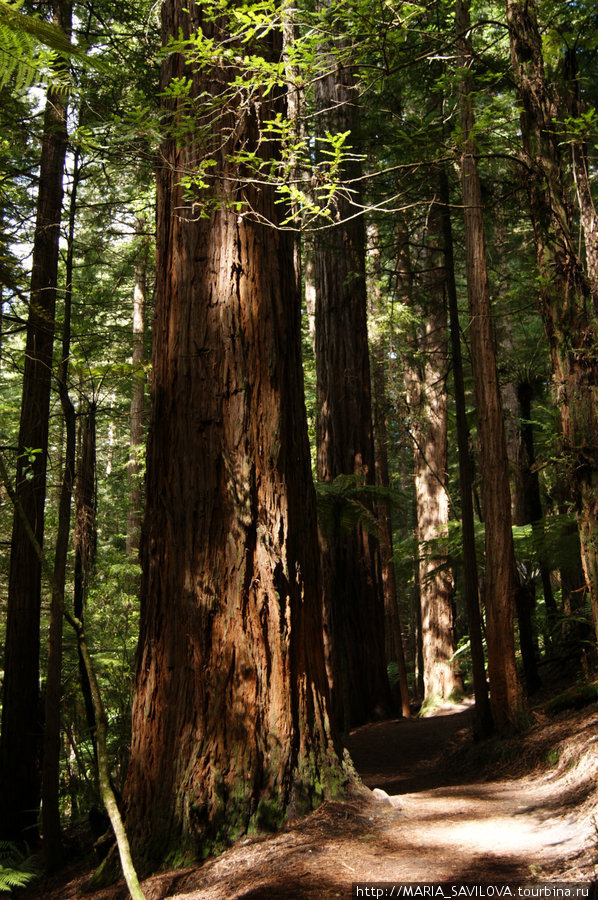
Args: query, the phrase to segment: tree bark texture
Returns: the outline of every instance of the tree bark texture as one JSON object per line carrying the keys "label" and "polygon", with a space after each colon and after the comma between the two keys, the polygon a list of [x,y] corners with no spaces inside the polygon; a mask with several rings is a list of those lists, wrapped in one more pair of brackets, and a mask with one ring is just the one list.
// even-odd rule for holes
{"label": "tree bark texture", "polygon": [[[39,543],[43,544],[49,412],[54,334],[60,224],[63,192],[63,172],[67,139],[65,94],[49,89],[45,110],[32,264],[30,302],[27,329],[16,480],[17,496]],[[15,512],[13,520],[6,631],[2,725],[0,744],[0,839],[35,841],[38,831],[37,821],[40,801],[40,761],[41,741],[39,669],[41,566],[28,538],[21,517]],[[71,11],[70,2],[55,4],[54,20],[69,34]],[[28,457],[34,451],[33,463]]]}
{"label": "tree bark texture", "polygon": [[[277,827],[289,816],[308,811],[340,787],[345,778],[329,725],[319,577],[315,497],[311,477],[300,353],[300,312],[290,236],[262,223],[278,221],[273,188],[248,181],[228,156],[239,144],[268,158],[272,143],[258,143],[260,123],[273,114],[272,103],[255,94],[241,98],[239,108],[220,111],[207,129],[165,141],[158,176],[158,248],[146,510],[142,540],[141,624],[130,765],[125,793],[131,841],[144,868],[185,851],[203,856],[248,830]],[[218,41],[227,37],[219,22],[204,22],[199,7],[169,0],[162,5],[163,37],[200,31]],[[194,95],[220,96],[236,73],[224,66],[189,72],[178,54],[163,62],[162,85],[183,74],[192,75]],[[196,199],[210,210],[199,217],[182,196],[181,175],[207,156],[215,162],[211,192],[198,190]],[[178,111],[172,100],[168,107],[174,120]]]}
{"label": "tree bark texture", "polygon": [[524,163],[527,171],[526,182],[534,231],[539,280],[539,298],[544,327],[551,351],[553,384],[560,415],[563,457],[569,462],[571,483],[576,499],[583,567],[590,597],[595,628],[598,632],[598,359],[596,355],[598,298],[590,280],[585,275],[575,247],[564,184],[560,140],[555,120],[556,108],[545,77],[541,42],[534,4],[523,0],[506,0],[506,13],[510,37],[512,66],[520,105]]}
{"label": "tree bark texture", "polygon": [[[338,224],[317,234],[314,259],[315,289],[315,342],[317,397],[317,476],[320,481],[331,482],[339,475],[357,475],[365,485],[375,483],[365,269],[365,228],[354,187],[339,190],[335,199]],[[384,648],[384,613],[378,549],[372,537],[359,526],[350,534],[343,533],[339,525],[335,532],[321,536],[325,620],[332,653],[329,666],[334,714],[340,727],[347,729],[388,711],[390,698]],[[353,146],[358,139],[358,117],[354,71],[329,55],[329,74],[321,78],[315,87],[320,129],[336,133],[350,131]],[[342,177],[351,180],[362,172],[358,163],[347,164]]]}
{"label": "tree bark texture", "polygon": [[449,500],[447,489],[447,472],[448,398],[446,384],[448,369],[448,329],[446,303],[446,271],[442,249],[442,222],[440,205],[434,199],[429,212],[420,285],[421,298],[412,296],[410,302],[417,310],[417,317],[421,322],[413,341],[411,366],[406,369],[406,383],[413,448],[420,592],[423,663],[424,699],[435,697],[447,698],[463,685],[453,658],[456,649],[453,609],[453,577],[447,565],[446,544],[448,540]]}
{"label": "tree bark texture", "polygon": [[[465,75],[460,84],[460,115],[463,140],[461,163],[461,180],[464,212],[468,299],[471,324],[471,346],[482,469],[482,496],[485,524],[485,578],[486,626],[491,708],[495,725],[499,730],[518,725],[523,698],[516,667],[514,637],[515,565],[511,523],[511,508],[508,463],[502,405],[497,373],[492,314],[487,273],[482,197],[473,133],[474,123],[471,76]],[[468,4],[460,0],[457,5],[456,20],[462,64],[467,70],[472,57],[468,34],[470,26]]]}
{"label": "tree bark texture", "polygon": [[[571,167],[578,204],[584,241],[587,273],[596,304],[598,300],[598,220],[592,190],[591,165],[588,155],[587,143],[578,135],[574,134],[570,137]],[[566,49],[564,61],[567,101],[567,114],[578,119],[585,110],[580,95],[580,85],[577,61],[578,49],[575,45]]]}

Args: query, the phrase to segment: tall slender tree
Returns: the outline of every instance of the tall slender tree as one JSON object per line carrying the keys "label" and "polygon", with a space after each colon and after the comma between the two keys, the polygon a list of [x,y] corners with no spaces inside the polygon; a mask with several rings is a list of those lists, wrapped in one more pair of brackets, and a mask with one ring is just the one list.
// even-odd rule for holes
{"label": "tall slender tree", "polygon": [[59,493],[59,513],[53,574],[54,578],[50,614],[48,650],[44,703],[45,707],[42,772],[42,824],[44,859],[47,872],[59,868],[64,859],[61,828],[59,791],[60,773],[63,628],[67,559],[70,537],[71,509],[76,457],[76,414],[68,389],[69,360],[70,356],[75,232],[78,188],[80,177],[80,154],[76,151],[73,157],[72,177],[68,213],[67,248],[65,270],[64,308],[60,362],[57,375],[58,388],[64,422],[64,465]]}
{"label": "tall slender tree", "polygon": [[463,684],[453,658],[456,650],[453,608],[453,578],[441,549],[442,542],[448,542],[449,505],[447,461],[448,447],[448,331],[446,301],[446,272],[443,250],[442,208],[435,197],[430,204],[423,241],[424,246],[419,291],[410,300],[416,325],[411,365],[406,368],[407,400],[411,416],[416,506],[416,528],[419,552],[419,579],[424,695],[425,699],[436,697],[447,698]]}
{"label": "tall slender tree", "polygon": [[457,39],[463,72],[460,84],[460,115],[462,134],[461,179],[464,213],[468,297],[471,327],[471,346],[482,469],[482,494],[485,523],[486,603],[486,624],[491,707],[495,726],[500,729],[516,726],[520,717],[523,698],[516,667],[514,639],[515,563],[511,523],[511,507],[506,439],[501,398],[497,374],[492,315],[487,269],[482,195],[474,134],[473,87],[469,69],[472,57],[470,38],[470,14],[467,0],[458,0],[456,10]]}
{"label": "tall slender tree", "polygon": [[[50,400],[58,270],[59,238],[63,191],[63,173],[67,143],[67,103],[65,91],[50,88],[46,100],[37,203],[37,214],[34,240],[18,448],[16,486],[17,496],[39,544],[43,545]],[[41,718],[39,680],[40,613],[41,605],[41,564],[19,514],[15,511],[13,521],[6,633],[4,687],[0,744],[0,838],[35,841],[40,799]],[[70,0],[55,0],[52,19],[66,34],[70,34],[72,9]]]}
{"label": "tall slender tree", "polygon": [[[375,473],[367,319],[367,299],[365,274],[366,240],[359,192],[360,163],[354,160],[345,164],[342,179],[347,182],[334,198],[336,223],[317,235],[314,259],[315,287],[315,345],[317,393],[317,476],[320,481],[331,482],[340,475],[357,476],[363,484],[375,484]],[[331,647],[332,702],[338,724],[344,728],[359,724],[389,708],[390,694],[384,656],[384,614],[379,555],[373,538],[359,526],[351,534],[343,533],[340,518],[321,540],[325,614]],[[353,145],[359,143],[359,118],[355,70],[327,45],[323,49],[324,74],[314,86],[319,135],[350,132]],[[321,9],[331,9],[331,3],[325,2]]]}
{"label": "tall slender tree", "polygon": [[144,216],[138,216],[136,222],[136,233],[138,240],[137,258],[135,268],[135,281],[133,297],[133,349],[132,354],[133,380],[130,413],[129,497],[129,507],[127,517],[127,553],[131,555],[138,552],[142,512],[142,504],[140,450],[143,438],[143,418],[146,376],[144,371],[147,276],[149,249],[146,233],[147,225]]}
{"label": "tall slender tree", "polygon": [[[206,53],[200,66],[187,65],[181,52],[171,52],[162,65],[162,91],[173,90],[166,106],[173,131],[163,145],[158,176],[158,249],[146,511],[142,544],[141,622],[131,756],[126,794],[132,840],[139,856],[150,864],[188,848],[202,854],[253,827],[274,828],[293,812],[313,808],[345,778],[329,725],[322,631],[314,491],[311,478],[300,356],[300,310],[289,234],[270,226],[281,214],[273,188],[256,182],[238,163],[239,148],[269,164],[274,143],[260,140],[261,127],[282,105],[280,86],[267,98],[259,85],[265,67],[280,60],[279,34],[270,28],[251,47],[264,63],[252,90],[240,89],[227,17],[210,15],[207,7],[169,0],[162,4],[163,39],[191,37]],[[182,115],[189,108],[175,91],[184,77],[191,89],[188,99],[229,98],[193,122]],[[210,189],[197,185],[185,194],[181,178],[200,167],[210,172]]]}
{"label": "tall slender tree", "polygon": [[483,641],[475,533],[473,494],[473,466],[470,447],[470,437],[466,412],[465,383],[462,353],[460,319],[455,272],[455,259],[449,183],[446,168],[440,170],[439,191],[442,213],[445,264],[447,271],[447,297],[451,351],[451,365],[453,374],[459,473],[459,490],[461,505],[461,523],[463,566],[463,587],[469,634],[475,704],[474,715],[474,733],[482,738],[492,732],[492,715],[490,706]]}
{"label": "tall slender tree", "polygon": [[[370,324],[372,351],[372,404],[374,432],[376,483],[387,491],[390,486],[388,455],[388,437],[387,420],[389,403],[387,393],[387,373],[388,343],[384,336],[384,303],[382,295],[380,237],[378,226],[373,222],[368,229],[368,251],[372,268],[370,299]],[[391,685],[394,705],[406,717],[410,717],[409,689],[400,615],[399,610],[393,546],[392,511],[390,502],[383,497],[376,505],[381,539],[381,559],[385,617],[385,644],[387,665],[397,665],[397,690]]]}

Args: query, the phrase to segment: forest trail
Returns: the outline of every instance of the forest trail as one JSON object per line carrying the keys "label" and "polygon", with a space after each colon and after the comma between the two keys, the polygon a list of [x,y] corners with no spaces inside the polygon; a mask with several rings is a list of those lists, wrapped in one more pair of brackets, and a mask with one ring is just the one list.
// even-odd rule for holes
{"label": "forest trail", "polygon": [[[202,867],[161,873],[142,883],[147,900],[324,900],[351,897],[352,882],[480,882],[593,881],[597,878],[598,748],[598,704],[549,719],[544,713],[523,737],[471,746],[469,705],[443,707],[427,718],[373,723],[352,731],[346,742],[363,781],[371,790],[358,791],[347,803],[327,802],[318,811],[278,835],[246,839]],[[78,877],[62,887],[39,894],[28,891],[25,896],[70,900],[80,895],[83,878]],[[120,900],[128,895],[118,886],[86,895],[94,900]]]}

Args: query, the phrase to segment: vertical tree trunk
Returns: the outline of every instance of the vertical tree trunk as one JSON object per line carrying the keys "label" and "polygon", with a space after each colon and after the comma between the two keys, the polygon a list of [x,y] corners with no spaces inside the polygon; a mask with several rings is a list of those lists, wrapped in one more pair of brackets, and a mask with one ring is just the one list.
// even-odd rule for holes
{"label": "vertical tree trunk", "polygon": [[[263,223],[278,221],[274,189],[247,181],[229,156],[240,144],[269,160],[273,143],[259,141],[261,123],[273,115],[275,101],[253,93],[237,97],[241,109],[221,108],[201,131],[201,146],[188,133],[179,145],[169,137],[161,148],[165,165],[158,172],[158,235],[156,297],[146,504],[142,545],[141,623],[131,756],[125,796],[132,843],[147,866],[188,850],[203,856],[252,828],[275,828],[290,815],[307,811],[339,787],[344,777],[329,726],[322,630],[314,490],[311,479],[300,353],[300,312],[290,236]],[[204,21],[198,5],[186,10],[180,0],[167,0],[162,6],[163,37],[199,31],[217,42],[227,37],[225,22]],[[212,159],[212,191],[197,189],[197,202],[205,204],[206,216],[197,216],[183,197],[180,174],[191,169],[199,153]],[[192,73],[194,95],[222,96],[235,73],[225,67],[206,65]],[[181,56],[172,54],[163,64],[162,87],[186,71]],[[176,100],[167,107],[176,118]]]}
{"label": "vertical tree trunk", "polygon": [[45,719],[42,773],[42,826],[45,868],[50,872],[58,869],[64,859],[61,834],[60,811],[60,765],[63,608],[65,592],[67,557],[70,537],[71,506],[75,469],[76,443],[76,424],[75,411],[68,393],[68,370],[70,353],[74,247],[77,195],[80,173],[78,151],[73,157],[73,175],[69,208],[63,328],[60,365],[58,373],[58,386],[65,426],[65,438],[64,466],[59,498],[59,512],[54,565],[54,586],[51,602],[48,655],[45,692]]}
{"label": "vertical tree trunk", "polygon": [[564,457],[570,464],[570,476],[578,511],[578,523],[584,572],[590,596],[595,628],[598,634],[598,362],[596,356],[598,296],[584,273],[576,251],[568,211],[562,169],[560,138],[555,123],[555,109],[544,74],[542,47],[534,5],[530,0],[506,0],[506,12],[510,38],[512,64],[517,92],[521,105],[521,126],[527,177],[526,182],[534,231],[539,280],[540,307],[551,352],[553,381],[560,418]]}
{"label": "vertical tree trunk", "polygon": [[[356,475],[366,484],[376,483],[372,426],[365,270],[365,229],[352,180],[351,195],[343,189],[336,197],[338,224],[318,234],[315,252],[316,309],[315,313],[317,402],[317,473],[320,481],[332,482],[339,475]],[[337,722],[345,729],[388,711],[390,698],[384,651],[384,608],[381,588],[379,555],[374,540],[359,527],[350,535],[338,533],[321,536],[325,615],[332,648],[332,702]],[[354,72],[329,55],[329,73],[315,84],[320,132],[351,132],[353,147],[359,140]],[[357,162],[345,166],[344,178],[356,179],[362,170]]]}
{"label": "vertical tree trunk", "polygon": [[[596,305],[598,303],[598,218],[594,202],[590,172],[590,163],[588,159],[587,144],[579,135],[573,134],[570,141],[571,157],[571,166],[575,187],[584,239],[587,272]],[[567,95],[567,111],[573,118],[579,118],[583,111],[580,95],[579,75],[577,65],[577,47],[573,46],[566,51],[564,60]]]}
{"label": "vertical tree trunk", "polygon": [[[540,504],[539,484],[537,473],[532,473],[531,466],[533,460],[528,451],[533,451],[533,436],[528,423],[522,417],[518,395],[518,385],[512,380],[501,386],[501,391],[505,421],[505,434],[511,486],[511,516],[513,525],[525,525],[530,523],[531,503],[536,500]],[[533,555],[527,559],[518,559],[516,570],[516,587],[515,600],[524,683],[528,696],[539,690],[540,680],[537,665],[537,644],[533,620],[533,615],[536,605],[536,588],[532,573],[536,560]],[[513,349],[510,335],[503,345],[507,353]],[[540,506],[533,511],[540,519],[543,513]],[[543,524],[539,521],[533,526],[536,534],[538,527],[543,530]],[[537,488],[537,498],[533,496],[534,488]]]}
{"label": "vertical tree trunk", "polygon": [[524,508],[524,524],[531,523],[535,546],[539,564],[545,604],[549,624],[553,629],[556,625],[558,611],[552,588],[549,565],[547,559],[546,538],[544,528],[544,513],[542,507],[539,477],[535,465],[535,448],[533,424],[531,419],[532,411],[532,386],[526,381],[521,381],[517,386],[517,397],[520,411],[523,472]]}
{"label": "vertical tree trunk", "polygon": [[[461,164],[461,180],[464,210],[468,297],[471,322],[471,344],[482,468],[482,495],[486,532],[486,622],[491,705],[495,727],[500,729],[517,725],[523,700],[516,668],[514,638],[515,563],[512,536],[509,479],[503,412],[497,375],[490,299],[487,272],[482,200],[473,133],[474,122],[471,79],[469,75],[462,78],[460,85],[460,113],[463,141]],[[457,0],[456,21],[460,57],[464,69],[468,69],[472,57],[469,38],[470,20],[467,0]]]}
{"label": "vertical tree trunk", "polygon": [[144,234],[146,223],[144,217],[138,217],[136,224],[136,234],[138,242],[138,256],[135,268],[135,279],[133,299],[133,312],[132,393],[130,411],[129,493],[129,506],[127,514],[127,527],[126,550],[128,556],[138,555],[142,512],[142,490],[140,481],[141,467],[139,459],[139,452],[143,439],[143,420],[145,385],[144,363],[145,359],[144,341],[145,335],[145,317],[147,271],[149,248]]}
{"label": "vertical tree trunk", "polygon": [[450,207],[450,195],[448,178],[444,167],[440,173],[439,186],[442,214],[445,264],[447,271],[447,295],[450,320],[450,332],[457,432],[463,561],[463,579],[469,634],[475,704],[474,717],[474,732],[479,738],[491,734],[493,725],[488,690],[483,643],[474,521],[473,492],[473,464],[470,451],[470,438],[467,418],[458,303],[455,274],[453,234]]}
{"label": "vertical tree trunk", "polygon": [[[96,511],[96,401],[89,401],[85,412],[80,412],[80,443],[75,492],[74,563],[74,586],[73,609],[75,618],[84,625],[85,621],[85,609],[89,584],[95,561],[97,542]],[[95,757],[97,762],[96,722],[91,687],[84,661],[79,647],[79,674],[87,721]]]}
{"label": "vertical tree trunk", "polygon": [[[16,483],[17,495],[39,543],[43,543],[49,415],[58,261],[58,248],[63,189],[63,173],[67,138],[65,93],[50,90],[46,100],[31,278],[31,290],[25,356]],[[38,831],[37,821],[40,801],[40,755],[41,743],[39,669],[41,566],[28,538],[21,517],[15,512],[13,522],[6,631],[4,689],[0,746],[0,839],[35,841]],[[71,10],[69,2],[56,2],[54,14],[55,22],[69,34]]]}
{"label": "vertical tree trunk", "polygon": [[[587,641],[589,636],[587,624],[584,620],[584,611],[587,589],[581,559],[578,530],[573,522],[563,533],[563,539],[569,543],[570,551],[561,563],[560,574],[563,622],[562,627],[563,642],[573,648],[573,652],[577,655],[586,653]],[[566,514],[566,509],[560,509],[561,514]]]}
{"label": "vertical tree trunk", "polygon": [[[368,232],[370,240],[369,252],[372,263],[372,280],[371,319],[374,323],[374,336],[372,342],[372,388],[376,483],[383,488],[390,487],[387,446],[388,438],[386,421],[388,404],[387,399],[385,358],[389,349],[383,335],[383,326],[375,321],[384,316],[381,286],[381,271],[378,227],[372,225]],[[392,689],[394,706],[406,717],[411,716],[407,674],[397,593],[396,576],[393,558],[393,535],[390,502],[379,501],[377,512],[381,536],[381,557],[385,618],[385,645],[387,666],[393,662],[398,667],[398,692]]]}
{"label": "vertical tree trunk", "polygon": [[442,546],[448,542],[449,499],[447,491],[448,403],[446,384],[448,369],[448,329],[446,307],[446,272],[442,250],[442,223],[440,206],[435,199],[429,212],[424,265],[421,281],[422,302],[411,299],[412,306],[416,303],[421,323],[413,350],[415,362],[406,373],[407,399],[411,416],[411,431],[414,441],[414,466],[415,484],[423,661],[424,699],[435,697],[447,698],[455,691],[462,688],[462,681],[453,657],[456,650],[453,615],[453,581]]}

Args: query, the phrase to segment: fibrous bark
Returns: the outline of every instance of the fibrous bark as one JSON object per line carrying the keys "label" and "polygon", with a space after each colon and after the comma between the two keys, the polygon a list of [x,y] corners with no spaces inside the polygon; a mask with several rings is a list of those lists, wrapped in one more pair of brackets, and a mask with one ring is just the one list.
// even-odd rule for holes
{"label": "fibrous bark", "polygon": [[[278,221],[274,189],[248,181],[230,155],[239,145],[269,160],[273,143],[258,142],[261,123],[273,115],[275,100],[233,91],[240,108],[219,109],[200,131],[165,140],[158,176],[158,233],[156,299],[145,515],[142,542],[141,623],[130,765],[125,794],[132,842],[146,866],[187,850],[203,856],[249,829],[276,828],[289,816],[312,808],[337,788],[344,777],[328,721],[327,686],[323,650],[315,502],[311,475],[300,356],[300,312],[290,236],[264,223]],[[217,43],[228,36],[223,23],[203,20],[200,8],[169,0],[162,5],[163,38],[197,31]],[[219,63],[191,72],[177,53],[163,62],[162,85],[184,73],[192,77],[193,95],[220,97],[237,72]],[[206,158],[213,160],[210,190],[199,188],[192,209],[183,194],[180,177]],[[178,106],[174,100],[167,104],[175,125]]]}
{"label": "fibrous bark", "polygon": [[448,398],[446,384],[448,368],[448,332],[446,302],[446,275],[442,247],[442,222],[440,205],[434,199],[429,212],[421,281],[421,298],[411,297],[410,303],[421,323],[414,338],[413,361],[406,371],[406,384],[413,449],[416,504],[416,524],[419,553],[419,580],[423,666],[424,698],[447,698],[462,687],[462,681],[453,657],[456,650],[453,609],[453,577],[446,560],[449,514],[449,499],[447,491],[448,413]]}

